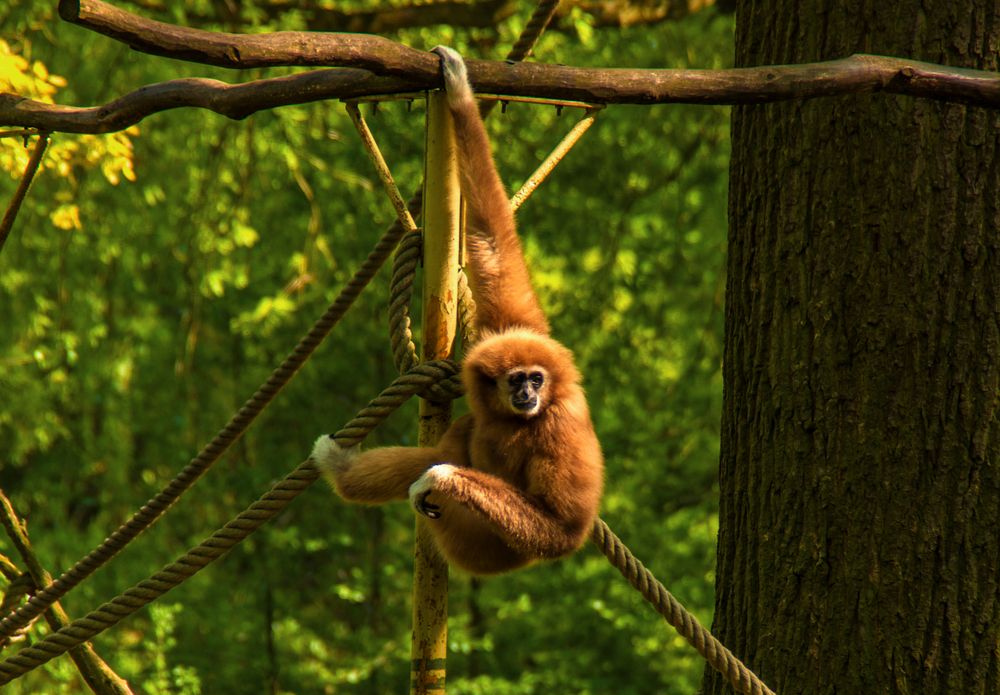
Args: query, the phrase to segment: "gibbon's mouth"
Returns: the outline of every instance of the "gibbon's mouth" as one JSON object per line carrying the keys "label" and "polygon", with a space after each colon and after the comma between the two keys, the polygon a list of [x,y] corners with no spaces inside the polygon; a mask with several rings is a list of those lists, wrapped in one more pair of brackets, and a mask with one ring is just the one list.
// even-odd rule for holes
{"label": "gibbon's mouth", "polygon": [[527,413],[534,411],[538,405],[538,400],[537,396],[533,396],[526,399],[519,399],[515,398],[511,399],[511,404],[515,410]]}

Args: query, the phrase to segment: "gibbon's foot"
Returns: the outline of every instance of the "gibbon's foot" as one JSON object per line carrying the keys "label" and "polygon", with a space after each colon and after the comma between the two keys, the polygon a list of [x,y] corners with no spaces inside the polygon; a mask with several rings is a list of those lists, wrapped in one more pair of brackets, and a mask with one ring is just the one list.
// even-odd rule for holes
{"label": "gibbon's foot", "polygon": [[439,45],[431,49],[441,57],[441,65],[447,94],[450,102],[458,102],[472,98],[472,91],[469,85],[465,61],[459,53],[450,47]]}
{"label": "gibbon's foot", "polygon": [[332,435],[323,435],[317,439],[314,445],[311,456],[316,467],[322,475],[332,482],[334,476],[347,470],[359,453],[359,447],[355,446],[347,448],[343,448],[333,439]]}
{"label": "gibbon's foot", "polygon": [[429,467],[409,488],[409,500],[415,511],[432,519],[441,518],[440,506],[430,503],[427,499],[437,483],[451,476],[457,467],[446,462]]}

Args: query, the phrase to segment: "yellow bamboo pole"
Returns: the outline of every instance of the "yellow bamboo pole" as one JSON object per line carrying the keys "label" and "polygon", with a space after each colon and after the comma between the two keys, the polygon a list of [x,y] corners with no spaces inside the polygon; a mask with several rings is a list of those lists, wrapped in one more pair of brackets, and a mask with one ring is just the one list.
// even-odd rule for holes
{"label": "yellow bamboo pole", "polygon": [[568,133],[529,177],[511,199],[512,210],[517,211],[523,203],[548,176],[565,156],[593,124],[596,119],[599,108],[591,108],[586,111],[584,116]]}
{"label": "yellow bamboo pole", "polygon": [[[422,360],[441,359],[451,356],[457,324],[457,295],[460,201],[454,131],[444,92],[432,92],[428,96],[425,161],[425,187],[423,201],[424,237],[424,283],[423,287]],[[442,695],[445,691],[447,636],[448,567],[434,547],[426,519],[418,518],[416,526],[413,603],[413,630],[411,646],[411,695]],[[450,424],[450,403],[436,403],[421,399],[420,404],[419,445],[434,445]]]}

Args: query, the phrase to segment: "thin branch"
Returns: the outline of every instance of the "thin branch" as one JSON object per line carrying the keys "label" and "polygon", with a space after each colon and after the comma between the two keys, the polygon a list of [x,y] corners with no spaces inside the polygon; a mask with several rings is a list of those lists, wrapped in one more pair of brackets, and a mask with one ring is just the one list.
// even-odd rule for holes
{"label": "thin branch", "polygon": [[[71,649],[70,654],[80,673],[91,690],[99,695],[132,695],[132,691],[125,680],[118,676],[96,653],[90,644],[80,644]],[[25,565],[36,587],[44,587],[51,583],[52,577],[41,564],[31,545],[24,523],[19,517],[4,492],[0,489],[0,522]],[[57,601],[45,611],[45,618],[54,632],[70,624],[69,617]]]}
{"label": "thin branch", "polygon": [[408,47],[379,36],[362,34],[284,31],[260,34],[236,34],[196,29],[150,20],[98,0],[60,0],[59,14],[65,20],[113,38],[141,52],[199,63],[235,69],[281,66],[335,66],[360,68],[384,76],[423,77],[426,81],[435,78],[439,71],[439,58],[431,53]]}
{"label": "thin branch", "polygon": [[50,131],[85,133],[104,133],[122,130],[155,113],[181,107],[203,108],[234,119],[242,119],[260,110],[329,99],[364,97],[374,94],[420,91],[421,83],[393,78],[379,77],[363,70],[344,69],[311,71],[289,76],[259,80],[236,85],[205,78],[185,78],[148,85],[104,105],[95,107],[74,107],[49,104],[6,93],[0,93],[0,124],[26,127],[41,123]]}
{"label": "thin branch", "polygon": [[[660,103],[751,104],[842,95],[885,92],[993,108],[1000,108],[1000,73],[954,68],[896,58],[856,55],[845,59],[811,64],[718,70],[652,70],[579,68],[555,65],[469,60],[469,77],[477,91],[503,95],[562,99],[594,103],[656,104]],[[237,120],[260,110],[327,99],[347,99],[420,91],[439,87],[437,68],[430,78],[417,66],[408,77],[382,77],[357,69],[320,70],[232,85],[215,80],[196,78],[174,80],[148,85],[99,107],[84,108],[47,104],[11,94],[0,94],[0,125],[35,128],[55,132],[102,133],[124,129],[155,113],[178,107],[204,108]],[[415,52],[437,60],[433,53]]]}
{"label": "thin branch", "polygon": [[10,203],[0,223],[0,251],[2,251],[24,199],[38,169],[49,141],[49,132],[41,132],[27,164],[25,171]]}

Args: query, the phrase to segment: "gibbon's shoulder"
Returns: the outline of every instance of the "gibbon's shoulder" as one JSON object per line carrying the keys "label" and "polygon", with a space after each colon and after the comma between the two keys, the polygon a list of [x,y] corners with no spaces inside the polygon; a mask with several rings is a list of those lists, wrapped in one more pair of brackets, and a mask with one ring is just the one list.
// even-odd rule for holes
{"label": "gibbon's shoulder", "polygon": [[567,384],[580,382],[580,376],[575,366],[573,353],[566,347],[551,337],[528,328],[512,328],[497,332],[487,331],[470,350],[465,359],[464,363],[467,370],[472,370],[492,378],[496,378],[518,367],[535,365],[544,367],[555,380]]}

